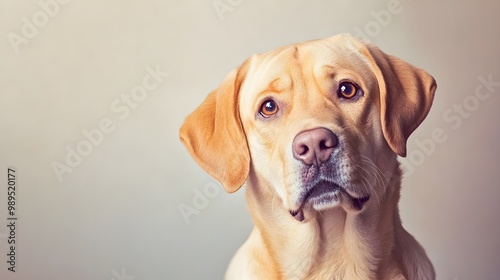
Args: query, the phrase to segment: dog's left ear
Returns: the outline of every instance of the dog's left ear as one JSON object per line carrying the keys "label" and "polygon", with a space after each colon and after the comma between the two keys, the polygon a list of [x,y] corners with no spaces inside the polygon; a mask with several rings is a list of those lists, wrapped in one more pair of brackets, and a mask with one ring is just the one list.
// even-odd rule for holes
{"label": "dog's left ear", "polygon": [[386,54],[375,46],[367,45],[374,68],[379,87],[380,101],[380,110],[383,134],[391,149],[400,156],[406,157],[406,143],[409,136],[421,123],[429,112],[433,100],[436,87],[436,83],[433,77],[423,70],[416,67],[396,57]]}
{"label": "dog's left ear", "polygon": [[226,191],[231,193],[237,191],[245,182],[249,173],[250,161],[250,156],[245,134],[243,130],[240,118],[238,105],[239,89],[246,71],[243,65],[240,69],[234,70],[228,74],[220,86],[209,94],[203,103],[188,116],[180,130],[180,139],[196,162],[208,173],[222,184]]}

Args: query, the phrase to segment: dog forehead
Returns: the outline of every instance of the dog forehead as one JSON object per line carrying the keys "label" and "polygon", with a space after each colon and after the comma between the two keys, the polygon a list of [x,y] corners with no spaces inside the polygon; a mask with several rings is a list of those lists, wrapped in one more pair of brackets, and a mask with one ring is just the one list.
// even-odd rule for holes
{"label": "dog forehead", "polygon": [[[360,47],[361,43],[351,36],[344,34],[324,39],[304,42],[287,46],[262,54],[253,55],[249,60],[249,68],[242,86],[240,89],[240,104],[252,104],[257,96],[265,92],[279,93],[289,90],[293,85],[304,84],[313,79],[319,80],[323,77],[330,77],[341,71],[359,72],[360,76],[367,76],[372,71],[368,60]],[[246,108],[251,109],[247,105],[240,108],[242,109]],[[242,112],[243,115],[248,112]]]}

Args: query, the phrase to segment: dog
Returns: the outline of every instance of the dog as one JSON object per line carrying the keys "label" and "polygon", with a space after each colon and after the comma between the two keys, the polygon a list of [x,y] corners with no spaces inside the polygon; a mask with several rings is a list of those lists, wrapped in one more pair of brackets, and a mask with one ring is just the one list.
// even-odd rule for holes
{"label": "dog", "polygon": [[230,72],[219,87],[209,94],[205,101],[187,117],[180,130],[180,139],[196,162],[207,172],[221,183],[227,192],[233,193],[245,184],[247,205],[255,226],[249,237],[232,258],[225,275],[225,279],[435,279],[435,271],[423,248],[402,226],[398,209],[402,172],[397,156],[406,157],[406,143],[409,136],[421,123],[429,112],[436,88],[436,83],[433,77],[423,70],[347,34],[342,34],[328,38],[290,45],[262,54],[253,55],[238,68]]}

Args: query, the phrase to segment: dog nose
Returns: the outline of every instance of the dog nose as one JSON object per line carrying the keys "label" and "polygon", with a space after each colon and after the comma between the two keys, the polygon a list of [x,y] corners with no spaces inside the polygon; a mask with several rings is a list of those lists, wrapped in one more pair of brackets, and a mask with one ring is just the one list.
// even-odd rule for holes
{"label": "dog nose", "polygon": [[292,147],[294,158],[300,160],[306,164],[319,166],[322,163],[328,160],[334,149],[337,146],[338,142],[337,136],[330,130],[325,128],[316,128],[301,132],[294,138]]}

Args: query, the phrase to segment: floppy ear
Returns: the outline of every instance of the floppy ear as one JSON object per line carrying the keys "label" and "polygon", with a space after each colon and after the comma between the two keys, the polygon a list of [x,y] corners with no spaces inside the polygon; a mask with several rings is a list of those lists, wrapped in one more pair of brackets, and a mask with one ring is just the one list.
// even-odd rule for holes
{"label": "floppy ear", "polygon": [[411,133],[419,126],[429,112],[434,96],[436,88],[436,83],[433,77],[423,70],[416,67],[396,57],[386,54],[376,47],[369,45],[367,47],[374,64],[375,74],[379,85],[380,101],[380,110],[383,134],[391,149],[400,156],[406,157],[406,142]]}
{"label": "floppy ear", "polygon": [[187,117],[183,125],[180,129],[180,140],[184,144],[191,155],[203,169],[222,184],[227,192],[231,193],[237,191],[245,182],[249,173],[250,157],[247,143],[240,119],[238,104],[239,88],[242,82],[244,75],[243,70],[234,70],[228,74],[220,86],[208,95],[204,102]]}

